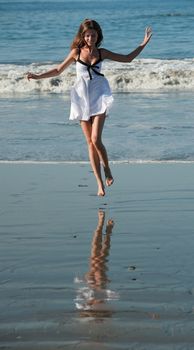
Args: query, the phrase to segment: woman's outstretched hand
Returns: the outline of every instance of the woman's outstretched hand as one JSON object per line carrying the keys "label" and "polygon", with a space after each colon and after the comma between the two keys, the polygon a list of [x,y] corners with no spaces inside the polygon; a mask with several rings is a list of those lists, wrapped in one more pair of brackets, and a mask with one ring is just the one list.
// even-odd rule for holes
{"label": "woman's outstretched hand", "polygon": [[30,72],[27,73],[27,78],[28,80],[33,79],[37,80],[39,77],[37,74],[34,74]]}
{"label": "woman's outstretched hand", "polygon": [[148,43],[151,38],[152,34],[152,28],[151,27],[147,27],[145,30],[145,34],[144,39],[142,43],[143,47],[144,46]]}

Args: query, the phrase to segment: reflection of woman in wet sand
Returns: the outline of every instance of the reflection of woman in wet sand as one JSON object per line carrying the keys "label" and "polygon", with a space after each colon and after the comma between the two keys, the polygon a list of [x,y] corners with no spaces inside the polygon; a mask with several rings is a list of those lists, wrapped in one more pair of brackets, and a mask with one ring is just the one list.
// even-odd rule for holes
{"label": "reflection of woman in wet sand", "polygon": [[106,264],[109,253],[110,245],[110,238],[114,224],[113,220],[108,220],[106,227],[106,233],[103,238],[103,232],[102,232],[104,224],[105,218],[105,214],[103,211],[99,211],[98,216],[98,224],[95,232],[94,233],[92,244],[90,262],[90,270],[86,275],[86,279],[89,285],[97,289],[106,288],[106,283],[107,285],[108,279],[106,273],[107,269]]}
{"label": "reflection of woman in wet sand", "polygon": [[103,234],[103,229],[105,218],[105,213],[102,211],[98,211],[98,224],[93,237],[91,251],[90,264],[90,268],[88,273],[84,276],[88,286],[82,287],[78,290],[78,294],[76,300],[76,306],[81,312],[81,317],[111,317],[112,312],[106,304],[105,308],[106,301],[117,298],[117,294],[107,289],[107,285],[109,281],[107,275],[107,268],[106,264],[108,260],[107,258],[109,254],[110,244],[111,235],[114,224],[113,220],[108,220],[106,226],[105,234]]}

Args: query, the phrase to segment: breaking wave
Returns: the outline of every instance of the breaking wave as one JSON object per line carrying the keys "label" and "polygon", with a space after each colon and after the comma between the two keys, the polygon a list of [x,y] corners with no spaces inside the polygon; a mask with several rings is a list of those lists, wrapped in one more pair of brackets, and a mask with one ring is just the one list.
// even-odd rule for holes
{"label": "breaking wave", "polygon": [[[114,93],[120,92],[153,91],[194,90],[194,59],[172,60],[148,59],[138,59],[129,64],[124,64],[105,61],[103,64],[103,72],[109,81],[111,88]],[[29,82],[26,77],[26,74],[29,70],[35,73],[39,73],[52,68],[57,64],[51,62],[47,63],[25,65],[3,64],[0,65],[0,94],[27,93],[35,92],[42,93],[67,93],[75,81],[75,67],[72,66],[66,70],[63,74],[57,77],[48,79],[44,79],[36,81],[32,80]]]}

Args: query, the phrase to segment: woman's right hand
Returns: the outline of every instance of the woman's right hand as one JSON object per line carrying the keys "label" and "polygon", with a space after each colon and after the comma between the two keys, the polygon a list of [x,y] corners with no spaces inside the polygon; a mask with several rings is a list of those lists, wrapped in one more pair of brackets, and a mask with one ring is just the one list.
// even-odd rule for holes
{"label": "woman's right hand", "polygon": [[37,80],[38,78],[39,80],[39,76],[36,74],[34,74],[30,72],[27,73],[27,78],[28,80],[33,79]]}

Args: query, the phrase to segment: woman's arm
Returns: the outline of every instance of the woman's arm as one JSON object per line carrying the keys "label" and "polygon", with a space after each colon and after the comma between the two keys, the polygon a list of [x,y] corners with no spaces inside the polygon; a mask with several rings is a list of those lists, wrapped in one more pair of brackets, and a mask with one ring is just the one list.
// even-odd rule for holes
{"label": "woman's arm", "polygon": [[102,60],[103,59],[109,59],[114,61],[123,62],[130,62],[135,58],[137,57],[147,44],[151,38],[152,34],[152,31],[150,27],[149,27],[145,29],[145,34],[143,42],[133,51],[130,53],[126,55],[115,53],[105,49],[101,49]]}
{"label": "woman's arm", "polygon": [[36,80],[45,78],[54,77],[60,75],[68,66],[74,62],[77,56],[77,49],[73,49],[65,59],[65,60],[56,67],[46,72],[40,74],[36,74],[29,72],[27,74],[27,80],[34,79]]}

